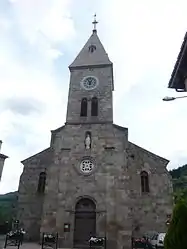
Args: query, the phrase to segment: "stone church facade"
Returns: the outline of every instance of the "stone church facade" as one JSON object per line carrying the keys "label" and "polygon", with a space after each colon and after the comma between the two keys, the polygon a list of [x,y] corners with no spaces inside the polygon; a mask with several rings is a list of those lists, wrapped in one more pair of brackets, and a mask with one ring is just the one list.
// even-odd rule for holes
{"label": "stone church facade", "polygon": [[20,222],[27,232],[28,240],[39,240],[41,232],[57,232],[63,247],[69,248],[86,246],[90,235],[107,236],[107,248],[131,248],[131,236],[141,235],[145,232],[154,230],[162,232],[166,230],[166,220],[172,209],[172,187],[171,178],[166,168],[168,161],[128,141],[128,129],[114,124],[113,119],[113,107],[112,94],[114,89],[113,74],[113,65],[100,41],[95,28],[91,36],[79,54],[70,66],[70,80],[66,122],[65,125],[51,132],[51,138],[50,147],[41,152],[22,161],[24,168],[19,184],[18,215]]}

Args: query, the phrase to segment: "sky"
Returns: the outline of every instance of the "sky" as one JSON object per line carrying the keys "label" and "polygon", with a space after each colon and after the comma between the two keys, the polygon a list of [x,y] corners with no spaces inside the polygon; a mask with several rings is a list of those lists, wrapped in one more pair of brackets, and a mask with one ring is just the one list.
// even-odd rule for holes
{"label": "sky", "polygon": [[3,142],[1,152],[9,157],[5,162],[0,188],[1,194],[17,190],[20,176],[23,170],[23,166],[20,161],[48,147],[50,142],[50,131],[63,125],[65,121],[70,73],[68,67],[91,35],[93,15],[97,12],[98,26],[98,34],[111,60],[114,64],[114,123],[128,128],[130,141],[144,148],[169,160],[168,169],[176,168],[187,163],[187,135],[186,131],[187,123],[187,116],[186,111],[187,99],[181,99],[169,102],[163,102],[162,98],[166,96],[181,96],[182,94],[167,88],[170,77],[186,31],[187,16],[186,14],[187,4],[186,0],[95,0],[0,0],[0,138]]}

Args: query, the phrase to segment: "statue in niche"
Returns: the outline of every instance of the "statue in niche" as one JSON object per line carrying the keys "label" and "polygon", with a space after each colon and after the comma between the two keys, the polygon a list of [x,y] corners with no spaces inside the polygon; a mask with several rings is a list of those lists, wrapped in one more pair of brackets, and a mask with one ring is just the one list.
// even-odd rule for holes
{"label": "statue in niche", "polygon": [[85,147],[86,149],[90,149],[91,147],[91,137],[90,133],[87,132],[86,134],[85,141]]}

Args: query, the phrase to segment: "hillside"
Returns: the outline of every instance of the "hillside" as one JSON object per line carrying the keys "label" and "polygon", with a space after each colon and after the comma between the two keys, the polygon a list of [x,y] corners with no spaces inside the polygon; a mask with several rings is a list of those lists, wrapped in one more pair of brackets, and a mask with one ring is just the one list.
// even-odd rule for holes
{"label": "hillside", "polygon": [[17,190],[16,192],[12,192],[2,195],[0,195],[0,203],[1,201],[4,202],[10,202],[15,201],[16,198],[17,200]]}
{"label": "hillside", "polygon": [[180,189],[187,188],[187,164],[183,166],[176,169],[174,169],[168,172],[171,174],[173,180],[174,190]]}
{"label": "hillside", "polygon": [[187,164],[183,166],[176,169],[170,171],[170,173],[172,177],[173,181],[173,185],[174,193],[175,197],[181,197],[186,199],[187,201]]}
{"label": "hillside", "polygon": [[4,195],[0,195],[0,223],[4,222],[5,221],[10,220],[15,217],[16,212],[17,200],[17,191],[15,192],[8,193]]}
{"label": "hillside", "polygon": [[169,171],[172,177],[172,178],[176,178],[174,179],[179,178],[182,176],[187,176],[187,164],[185,165],[183,165],[183,166],[176,169],[174,169],[170,171]]}

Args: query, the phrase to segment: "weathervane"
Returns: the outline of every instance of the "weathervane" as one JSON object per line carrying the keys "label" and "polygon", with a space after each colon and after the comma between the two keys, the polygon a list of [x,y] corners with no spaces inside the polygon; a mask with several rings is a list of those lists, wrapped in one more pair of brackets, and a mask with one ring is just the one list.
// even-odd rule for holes
{"label": "weathervane", "polygon": [[93,32],[97,32],[96,26],[98,23],[98,21],[96,19],[96,13],[94,16],[94,21],[92,23],[94,26]]}

